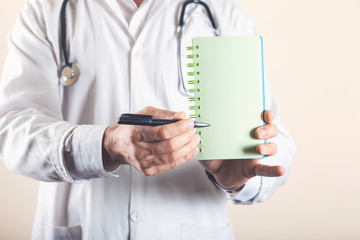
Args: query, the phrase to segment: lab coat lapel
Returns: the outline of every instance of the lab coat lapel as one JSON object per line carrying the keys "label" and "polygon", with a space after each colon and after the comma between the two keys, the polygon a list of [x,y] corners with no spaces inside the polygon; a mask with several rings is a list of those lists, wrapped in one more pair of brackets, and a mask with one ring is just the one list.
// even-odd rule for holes
{"label": "lab coat lapel", "polygon": [[[142,4],[138,10],[139,11],[144,11],[138,13],[145,14],[146,14],[145,20],[142,23],[144,24],[141,26],[137,26],[141,28],[142,29],[137,29],[137,34],[132,35],[131,33],[129,34],[133,36],[134,44],[133,46],[136,50],[136,48],[140,47],[141,43],[143,42],[147,32],[148,32],[148,28],[149,28],[153,25],[152,21],[161,10],[162,5],[163,3],[164,5],[163,0],[145,0]],[[142,6],[145,4],[150,4],[147,6]],[[129,32],[131,31],[130,29]]]}
{"label": "lab coat lapel", "polygon": [[111,10],[114,14],[114,16],[120,20],[121,24],[123,24],[128,30],[129,25],[122,8],[125,7],[122,5],[128,5],[130,4],[126,2],[131,0],[124,1],[122,0],[121,1],[115,0],[105,0],[105,1],[108,5]]}

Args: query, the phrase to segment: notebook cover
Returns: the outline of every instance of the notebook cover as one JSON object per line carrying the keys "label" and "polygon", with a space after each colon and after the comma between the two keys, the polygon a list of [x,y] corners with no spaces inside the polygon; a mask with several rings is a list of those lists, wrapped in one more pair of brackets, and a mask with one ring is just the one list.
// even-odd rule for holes
{"label": "notebook cover", "polygon": [[193,39],[193,53],[194,63],[200,63],[192,69],[195,74],[194,79],[199,81],[199,83],[192,85],[195,92],[193,100],[194,105],[201,108],[195,111],[196,121],[210,123],[211,127],[199,129],[201,137],[200,152],[197,157],[201,160],[209,160],[242,159],[259,158],[264,157],[256,153],[256,146],[265,141],[256,139],[254,135],[255,129],[263,125],[262,115],[265,109],[264,73],[263,60],[263,49],[262,38],[258,36],[241,36],[237,37],[202,37]]}

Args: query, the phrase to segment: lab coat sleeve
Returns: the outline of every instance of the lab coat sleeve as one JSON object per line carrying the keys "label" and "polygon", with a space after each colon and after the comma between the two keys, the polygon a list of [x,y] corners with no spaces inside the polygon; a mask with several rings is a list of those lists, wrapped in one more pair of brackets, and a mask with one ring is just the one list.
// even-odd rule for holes
{"label": "lab coat sleeve", "polygon": [[46,35],[46,26],[43,20],[42,8],[40,1],[28,1],[20,13],[16,22],[9,36],[9,50],[0,84],[0,157],[8,168],[17,173],[42,181],[59,182],[57,181],[77,182],[94,178],[114,175],[105,171],[102,162],[102,139],[106,126],[79,126],[62,120],[61,107],[61,97],[58,79],[58,62],[52,45]]}
{"label": "lab coat sleeve", "polygon": [[[267,80],[265,82],[265,87],[266,109],[272,111],[274,115],[274,122],[277,126],[279,131],[278,136],[268,141],[269,142],[274,142],[277,146],[278,150],[276,156],[267,157],[261,160],[261,163],[269,165],[280,165],[286,168],[286,173],[284,176],[275,178],[263,177],[254,177],[248,181],[240,192],[235,192],[230,194],[232,201],[236,204],[252,204],[256,202],[263,201],[270,197],[275,192],[277,188],[285,183],[288,173],[296,152],[295,145],[290,135],[282,125],[280,121],[280,113],[278,104]],[[245,14],[233,0],[227,0],[228,3],[223,13],[218,13],[217,16],[225,16],[219,20],[219,27],[221,35],[225,35],[229,36],[234,35],[253,35],[257,34],[254,25],[251,20],[250,17]]]}

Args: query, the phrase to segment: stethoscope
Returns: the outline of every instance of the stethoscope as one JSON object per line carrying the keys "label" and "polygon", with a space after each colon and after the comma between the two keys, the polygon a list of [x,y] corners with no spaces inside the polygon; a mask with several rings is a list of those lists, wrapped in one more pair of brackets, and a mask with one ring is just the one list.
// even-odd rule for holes
{"label": "stethoscope", "polygon": [[[79,78],[81,73],[80,68],[78,63],[71,63],[69,60],[69,56],[66,50],[66,41],[67,37],[66,32],[66,7],[69,1],[70,0],[64,0],[61,8],[60,17],[61,24],[60,29],[60,41],[61,49],[65,65],[62,70],[61,74],[60,83],[65,86],[70,86],[77,82]],[[184,92],[187,93],[187,90],[182,72],[181,61],[181,45],[183,29],[185,25],[185,21],[184,20],[185,16],[186,8],[189,4],[194,3],[203,6],[208,16],[210,22],[210,26],[215,36],[218,36],[218,29],[213,16],[208,5],[200,0],[186,0],[183,4],[181,9],[177,31],[177,41],[178,49],[177,47],[178,71],[179,77],[181,81]]]}

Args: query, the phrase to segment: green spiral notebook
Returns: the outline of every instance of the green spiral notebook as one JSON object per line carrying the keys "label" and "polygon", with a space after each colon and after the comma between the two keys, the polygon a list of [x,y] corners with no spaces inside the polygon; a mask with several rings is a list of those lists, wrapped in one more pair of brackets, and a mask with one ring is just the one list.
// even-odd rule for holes
{"label": "green spiral notebook", "polygon": [[187,74],[195,78],[188,82],[190,87],[189,91],[194,95],[188,99],[193,103],[190,109],[195,111],[191,117],[197,121],[210,123],[211,127],[200,129],[197,133],[201,135],[200,152],[197,159],[204,160],[216,160],[262,158],[256,151],[256,146],[265,141],[256,139],[254,135],[255,129],[263,125],[262,115],[265,109],[264,72],[263,59],[263,39],[259,36],[239,36],[237,37],[202,37],[193,39],[193,46],[186,48],[193,52],[186,57],[193,59],[193,63],[187,64],[192,70]]}

